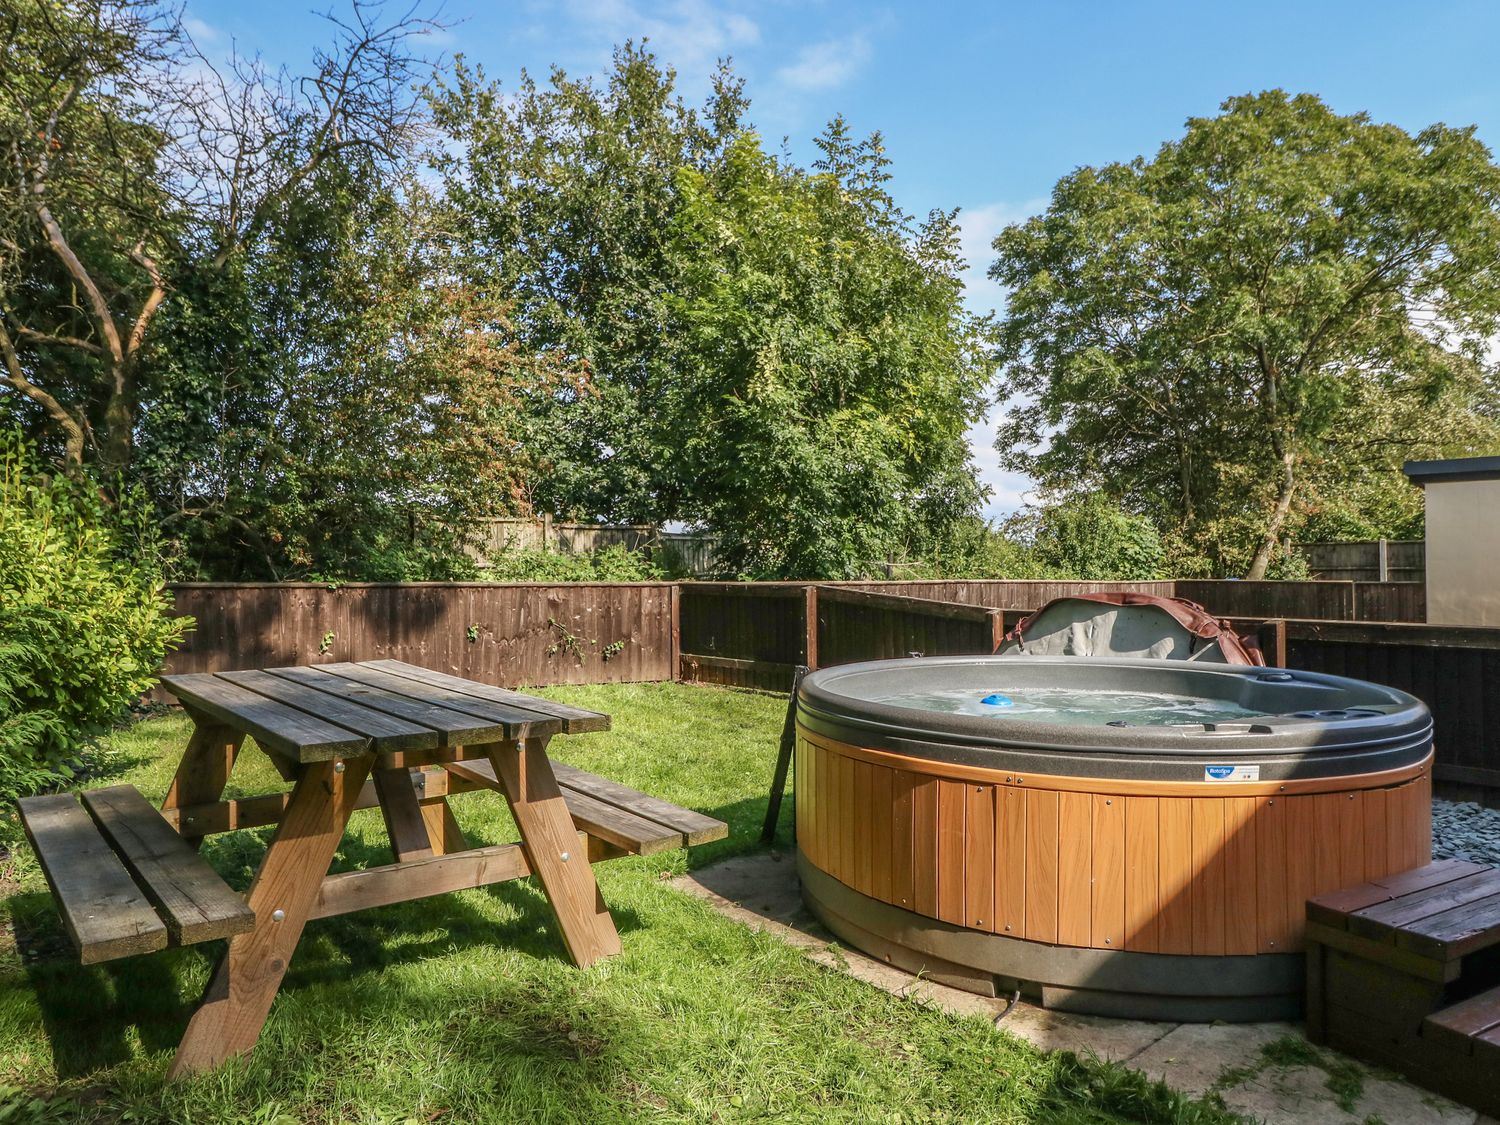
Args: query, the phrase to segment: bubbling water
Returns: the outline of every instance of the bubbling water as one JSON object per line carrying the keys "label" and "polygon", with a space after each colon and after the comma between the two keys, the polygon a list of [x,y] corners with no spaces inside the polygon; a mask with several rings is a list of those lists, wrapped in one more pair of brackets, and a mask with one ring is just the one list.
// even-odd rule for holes
{"label": "bubbling water", "polygon": [[[876,701],[893,706],[987,717],[1100,726],[1121,722],[1131,725],[1195,724],[1263,717],[1268,713],[1247,709],[1227,700],[1162,693],[1135,692],[1101,689],[1078,690],[1061,688],[1031,687],[984,692],[967,689],[948,689],[890,695]],[[1009,700],[1004,706],[988,703],[989,698]]]}

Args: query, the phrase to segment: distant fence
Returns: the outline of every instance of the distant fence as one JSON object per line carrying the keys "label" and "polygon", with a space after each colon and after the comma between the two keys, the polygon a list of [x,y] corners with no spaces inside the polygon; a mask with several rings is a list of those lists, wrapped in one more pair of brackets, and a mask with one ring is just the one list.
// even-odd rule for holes
{"label": "distant fence", "polygon": [[183,584],[172,588],[177,613],[194,616],[197,624],[167,663],[171,672],[213,671],[392,657],[474,679],[509,685],[667,680],[675,677],[675,584],[511,584],[437,583],[324,585],[285,583],[281,584]]}
{"label": "distant fence", "polygon": [[1382,620],[1422,622],[1427,614],[1424,582],[1274,581],[1179,580],[1174,583],[1175,595],[1202,604],[1218,616],[1273,618],[1277,617],[1328,620]]}
{"label": "distant fence", "polygon": [[1317,578],[1366,582],[1423,582],[1425,578],[1425,540],[1374,540],[1363,541],[1303,543],[1295,545],[1295,550],[1305,559],[1312,574]]}
{"label": "distant fence", "polygon": [[541,518],[500,518],[484,521],[483,534],[475,549],[475,556],[481,568],[486,567],[494,557],[508,549],[545,550],[569,554],[585,554],[615,546],[650,555],[664,548],[675,551],[687,573],[697,576],[712,574],[717,566],[716,537],[685,532],[667,532],[653,525],[608,524],[563,522],[545,516]]}

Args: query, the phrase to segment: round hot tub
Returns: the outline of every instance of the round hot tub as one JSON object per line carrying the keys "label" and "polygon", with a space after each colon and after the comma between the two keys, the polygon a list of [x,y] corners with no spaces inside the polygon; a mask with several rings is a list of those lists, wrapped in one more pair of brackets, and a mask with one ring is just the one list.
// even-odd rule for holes
{"label": "round hot tub", "polygon": [[1314,895],[1427,863],[1430,857],[1432,723],[1425,705],[1409,695],[1374,684],[1307,672],[1169,661],[1073,658],[957,657],[881,661],[828,668],[805,677],[797,701],[797,833],[803,898],[826,926],[854,947],[945,983],[991,995],[1016,990],[1047,1007],[1137,1018],[1256,1020],[1294,1017],[1302,1007],[1304,902]]}

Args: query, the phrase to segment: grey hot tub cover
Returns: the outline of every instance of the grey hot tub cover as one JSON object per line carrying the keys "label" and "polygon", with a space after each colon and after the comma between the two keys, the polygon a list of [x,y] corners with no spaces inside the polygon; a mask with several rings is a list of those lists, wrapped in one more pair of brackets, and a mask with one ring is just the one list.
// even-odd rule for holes
{"label": "grey hot tub cover", "polygon": [[1018,623],[1004,638],[996,654],[1139,657],[1247,665],[1265,665],[1264,658],[1255,639],[1239,636],[1197,604],[1186,600],[1131,592],[1109,592],[1076,595],[1054,599]]}

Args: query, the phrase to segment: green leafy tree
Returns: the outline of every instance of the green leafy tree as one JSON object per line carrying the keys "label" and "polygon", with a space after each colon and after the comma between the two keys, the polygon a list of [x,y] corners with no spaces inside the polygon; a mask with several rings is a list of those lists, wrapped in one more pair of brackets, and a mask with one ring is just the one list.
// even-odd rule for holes
{"label": "green leafy tree", "polygon": [[411,86],[420,62],[407,50],[412,36],[430,25],[414,15],[383,25],[376,10],[356,3],[347,20],[333,20],[333,46],[315,54],[307,76],[269,74],[256,60],[237,60],[222,73],[197,51],[173,8],[150,0],[82,0],[78,4],[17,0],[0,12],[0,153],[7,171],[0,179],[0,388],[26,404],[19,412],[75,470],[88,460],[109,479],[129,468],[143,401],[173,392],[155,383],[148,361],[160,316],[178,294],[185,275],[234,270],[277,212],[291,206],[323,164],[359,149],[384,171],[400,161],[416,116]]}
{"label": "green leafy tree", "polygon": [[525,509],[531,459],[524,440],[527,402],[558,387],[567,373],[557,359],[521,348],[511,324],[509,302],[468,285],[451,271],[445,231],[430,219],[436,209],[418,182],[392,182],[357,151],[329,160],[307,179],[295,199],[271,216],[235,270],[197,273],[162,320],[156,364],[172,393],[150,403],[138,453],[138,472],[151,484],[168,530],[179,543],[183,570],[206,577],[398,580],[472,577],[469,548],[483,518]]}
{"label": "green leafy tree", "polygon": [[1270,92],[1228,99],[1219,117],[1191,119],[1183,138],[1165,144],[1153,159],[1080,169],[1058,182],[1046,213],[999,235],[991,275],[1012,292],[999,340],[1003,390],[1019,401],[999,443],[1009,466],[1034,472],[1046,488],[1063,491],[1103,488],[1156,519],[1163,535],[1206,557],[1214,569],[1264,576],[1282,537],[1301,516],[1297,504],[1337,487],[1345,466],[1360,461],[1391,467],[1416,446],[1469,446],[1494,415],[1495,389],[1483,349],[1500,325],[1500,170],[1471,130],[1434,125],[1414,135],[1359,114],[1341,117],[1314,96]]}
{"label": "green leafy tree", "polygon": [[846,577],[868,572],[873,563],[929,550],[976,510],[979,498],[964,431],[978,415],[991,370],[984,346],[986,325],[962,307],[955,215],[936,211],[916,230],[885,190],[887,163],[877,137],[855,143],[839,120],[818,140],[823,156],[811,174],[764,154],[752,133],[735,142],[715,175],[686,170],[679,177],[684,202],[675,227],[680,291],[669,300],[678,328],[672,355],[675,389],[661,440],[681,451],[676,462],[696,515],[719,538],[718,555],[732,572],[760,577]]}
{"label": "green leafy tree", "polygon": [[712,94],[701,108],[689,106],[675,91],[675,75],[642,46],[624,45],[602,84],[554,69],[544,84],[523,71],[516,90],[509,94],[460,59],[449,82],[437,87],[432,114],[449,142],[435,155],[454,229],[469,232],[469,274],[476,285],[515,295],[517,325],[531,348],[558,351],[582,364],[589,380],[536,399],[530,446],[546,471],[538,476],[532,500],[539,511],[628,522],[660,522],[677,518],[683,505],[680,476],[668,471],[674,453],[652,421],[672,387],[658,356],[672,343],[667,303],[679,271],[671,242],[673,219],[681,203],[675,180],[680,169],[711,170],[740,129],[745,103],[740,82],[725,69],[715,75]]}
{"label": "green leafy tree", "polygon": [[1039,569],[1048,577],[1100,581],[1152,580],[1167,577],[1167,552],[1153,522],[1143,515],[1128,513],[1102,494],[1085,494],[1025,511],[1010,521],[1007,531],[1028,545]]}

